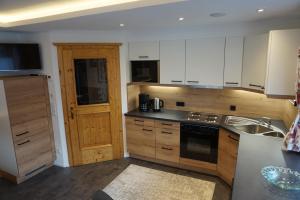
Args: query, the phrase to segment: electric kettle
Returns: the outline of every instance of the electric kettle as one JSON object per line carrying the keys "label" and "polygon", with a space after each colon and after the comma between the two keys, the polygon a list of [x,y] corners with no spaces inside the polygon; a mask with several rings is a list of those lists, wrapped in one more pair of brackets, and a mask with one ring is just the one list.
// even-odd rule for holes
{"label": "electric kettle", "polygon": [[164,107],[164,101],[158,98],[155,98],[151,100],[151,106],[153,111],[155,112],[159,112],[162,110],[160,109]]}

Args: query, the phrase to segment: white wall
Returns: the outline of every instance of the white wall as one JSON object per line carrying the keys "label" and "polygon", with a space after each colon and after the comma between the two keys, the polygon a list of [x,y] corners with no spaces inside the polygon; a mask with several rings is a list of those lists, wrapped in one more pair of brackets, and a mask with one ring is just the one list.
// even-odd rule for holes
{"label": "white wall", "polygon": [[[193,38],[218,36],[247,35],[261,33],[265,33],[272,29],[293,28],[300,28],[300,22],[297,20],[288,22],[284,21],[277,21],[267,20],[269,21],[238,24],[229,24],[223,25],[205,26],[193,28],[149,30],[121,31],[54,31],[46,33],[34,33],[30,34],[14,33],[0,33],[0,41],[3,42],[6,40],[12,43],[15,39],[19,42],[26,41],[36,42],[40,43],[42,50],[43,65],[44,65],[43,73],[51,76],[49,83],[49,88],[51,100],[51,105],[57,155],[57,159],[55,164],[64,167],[68,166],[68,157],[66,140],[64,126],[60,88],[60,84],[57,59],[56,49],[53,43],[58,42],[66,43],[71,42],[79,43],[82,42],[90,42],[94,43],[101,42],[117,42],[123,44],[120,49],[121,86],[122,104],[122,111],[123,113],[127,112],[127,97],[126,84],[129,80],[129,67],[127,58],[128,52],[128,41],[154,40],[173,39],[188,39]],[[126,138],[124,130],[124,139]]]}

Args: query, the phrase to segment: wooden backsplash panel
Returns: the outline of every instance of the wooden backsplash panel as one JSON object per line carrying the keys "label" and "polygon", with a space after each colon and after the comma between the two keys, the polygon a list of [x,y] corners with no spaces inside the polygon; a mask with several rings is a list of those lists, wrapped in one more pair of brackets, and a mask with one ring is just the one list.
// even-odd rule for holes
{"label": "wooden backsplash panel", "polygon": [[[267,98],[264,94],[260,94],[252,92],[240,90],[222,89],[200,89],[184,87],[172,87],[150,86],[140,86],[140,92],[147,93],[152,97],[159,97],[165,101],[165,108],[169,109],[180,110],[194,111],[209,112],[223,114],[246,116],[260,117],[264,116],[276,119],[283,119],[288,126],[291,120],[293,120],[295,116],[296,110],[287,100]],[[181,101],[185,102],[185,107],[176,107],[176,101]],[[229,110],[230,105],[235,105],[237,109],[234,111]]]}
{"label": "wooden backsplash panel", "polygon": [[140,90],[140,86],[136,85],[128,85],[127,88],[127,101],[128,111],[129,111],[133,110],[137,108],[139,103],[138,96],[141,91]]}

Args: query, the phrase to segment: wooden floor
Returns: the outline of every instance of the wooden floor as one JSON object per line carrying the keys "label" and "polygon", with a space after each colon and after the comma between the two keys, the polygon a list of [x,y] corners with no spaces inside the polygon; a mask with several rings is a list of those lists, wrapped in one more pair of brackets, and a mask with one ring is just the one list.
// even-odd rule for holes
{"label": "wooden floor", "polygon": [[3,200],[56,200],[75,200],[90,199],[91,197],[97,190],[102,189],[108,184],[130,164],[134,164],[164,171],[183,175],[210,181],[215,182],[216,186],[213,200],[226,200],[230,199],[231,191],[229,187],[221,180],[219,178],[198,173],[165,166],[135,159],[122,159],[124,160],[109,161],[97,164],[94,164],[71,168],[53,167],[27,181],[19,185],[15,185],[8,182],[6,180],[0,179],[0,199]]}

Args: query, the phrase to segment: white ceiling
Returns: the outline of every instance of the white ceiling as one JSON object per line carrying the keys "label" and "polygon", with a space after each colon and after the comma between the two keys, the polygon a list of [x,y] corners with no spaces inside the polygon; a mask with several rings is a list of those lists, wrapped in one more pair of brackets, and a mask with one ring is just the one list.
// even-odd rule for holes
{"label": "white ceiling", "polygon": [[[22,26],[5,29],[6,30],[37,31],[66,30],[119,30],[123,29],[128,30],[140,29],[188,27],[193,27],[207,25],[246,22],[252,22],[270,19],[296,19],[300,19],[300,0],[188,0],[183,2],[173,3],[155,6],[145,7],[132,9],[92,15],[48,22]],[[39,2],[50,2],[46,0],[26,0],[26,3],[23,1],[0,0],[0,12],[9,9],[16,9],[29,4],[33,4]],[[223,12],[228,14],[225,17],[215,18],[210,17],[209,14],[215,12]],[[266,12],[259,14],[255,11],[259,8],[264,8]],[[178,17],[183,17],[186,19],[182,22],[178,21]],[[119,23],[124,23],[126,27],[120,27]]]}

